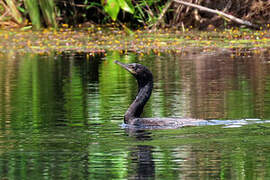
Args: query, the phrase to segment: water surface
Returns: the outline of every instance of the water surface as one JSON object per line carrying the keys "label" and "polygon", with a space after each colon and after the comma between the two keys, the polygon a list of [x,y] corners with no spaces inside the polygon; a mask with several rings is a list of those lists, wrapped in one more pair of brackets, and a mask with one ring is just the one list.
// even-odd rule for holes
{"label": "water surface", "polygon": [[[270,119],[270,64],[269,53],[256,54],[248,50],[242,51],[238,54],[227,50],[211,51],[204,51],[200,49],[183,50],[179,53],[168,53],[158,54],[152,53],[141,55],[132,53],[122,54],[116,51],[93,55],[82,53],[68,52],[60,54],[52,53],[48,55],[8,53],[1,55],[0,60],[0,178],[6,179],[148,179],[268,179],[270,170],[270,124],[263,121]],[[145,109],[143,116],[148,117],[187,117],[218,120],[219,121],[249,119],[247,125],[238,124],[224,126],[220,125],[182,128],[173,130],[138,130],[121,128],[125,111],[134,98],[137,91],[137,83],[131,75],[113,63],[114,59],[125,63],[136,62],[146,65],[153,73],[155,84],[153,94]],[[251,123],[258,120],[262,123]]]}

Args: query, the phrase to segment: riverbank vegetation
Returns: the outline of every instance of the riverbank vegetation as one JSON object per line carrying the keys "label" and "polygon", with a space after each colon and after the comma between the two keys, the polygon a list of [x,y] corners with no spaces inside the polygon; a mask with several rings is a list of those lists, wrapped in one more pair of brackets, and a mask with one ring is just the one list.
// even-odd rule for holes
{"label": "riverbank vegetation", "polygon": [[252,29],[252,27],[243,26],[230,20],[221,14],[216,14],[180,4],[180,0],[140,0],[136,1],[130,0],[102,0],[56,1],[52,0],[44,1],[22,0],[4,0],[0,2],[0,23],[1,27],[0,32],[0,52],[15,51],[23,53],[46,53],[54,51],[60,52],[66,51],[89,52],[89,56],[98,53],[103,53],[116,50],[122,53],[135,52],[143,56],[146,53],[153,52],[157,54],[170,51],[177,52],[181,52],[187,48],[201,48],[209,51],[219,48],[235,52],[239,52],[246,48],[255,52],[263,50],[269,51],[270,43],[270,1],[238,0],[234,2],[224,0],[220,1],[214,0],[210,2],[203,0],[197,1],[185,0],[187,2],[223,12],[255,25],[258,25],[259,29]]}
{"label": "riverbank vegetation", "polygon": [[[58,1],[50,0],[45,1],[25,0],[2,0],[0,3],[0,24],[2,28],[19,27],[39,29],[43,27],[58,27],[62,24],[75,27],[87,26],[95,24],[103,25],[110,24],[114,22],[124,27],[128,27],[132,29],[140,29],[145,26],[147,29],[166,28],[174,28],[182,30],[191,27],[198,29],[205,29],[212,30],[218,28],[228,28],[240,26],[221,14],[215,14],[203,11],[199,9],[184,5],[179,3],[179,0],[117,0],[77,0],[79,1],[69,0]],[[204,0],[185,0],[188,2],[222,12],[255,24],[262,28],[267,28],[267,24],[270,24],[270,1],[266,0],[214,0],[210,1]]]}

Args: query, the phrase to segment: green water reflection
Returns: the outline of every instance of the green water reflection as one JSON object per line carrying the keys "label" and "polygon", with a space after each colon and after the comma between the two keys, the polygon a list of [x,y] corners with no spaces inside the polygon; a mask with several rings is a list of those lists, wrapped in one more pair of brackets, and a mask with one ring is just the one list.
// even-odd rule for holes
{"label": "green water reflection", "polygon": [[270,127],[269,123],[253,124],[235,128],[224,128],[220,126],[213,126],[191,127],[173,130],[156,130],[138,131],[121,128],[125,111],[137,92],[137,84],[131,75],[113,63],[115,59],[125,62],[138,62],[148,66],[153,73],[155,81],[155,88],[149,102],[145,108],[144,117],[164,117],[173,116],[209,119],[238,119],[247,118],[270,119],[270,60],[267,54],[259,56],[251,54],[248,56],[231,58],[230,52],[219,52],[211,53],[193,49],[180,53],[163,54],[160,56],[152,54],[141,56],[131,53],[123,55],[118,52],[107,52],[106,56],[102,54],[92,56],[88,54],[70,53],[44,55],[30,54],[22,55],[11,52],[0,56],[0,179],[136,179],[268,179],[270,171]]}

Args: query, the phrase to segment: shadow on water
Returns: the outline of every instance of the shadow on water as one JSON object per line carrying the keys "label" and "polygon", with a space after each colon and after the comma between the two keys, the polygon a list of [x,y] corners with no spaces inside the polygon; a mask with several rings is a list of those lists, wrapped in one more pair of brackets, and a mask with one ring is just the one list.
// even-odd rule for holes
{"label": "shadow on water", "polygon": [[[269,163],[270,125],[266,121],[270,119],[270,60],[268,54],[257,54],[247,51],[241,56],[231,56],[231,52],[221,51],[207,52],[209,51],[194,50],[184,50],[180,53],[163,54],[159,56],[151,53],[142,57],[133,53],[125,55],[115,52],[109,52],[93,56],[81,53],[70,53],[42,55],[32,54],[21,55],[11,52],[0,56],[0,177],[4,179],[54,179],[58,178],[81,179],[177,179],[182,178],[208,179],[244,179],[265,178],[269,177]],[[122,128],[123,115],[137,92],[137,85],[133,77],[113,63],[115,59],[125,62],[136,62],[146,65],[153,72],[155,84],[153,93],[144,111],[143,117],[188,117],[206,119],[216,125],[164,130],[145,130]]]}

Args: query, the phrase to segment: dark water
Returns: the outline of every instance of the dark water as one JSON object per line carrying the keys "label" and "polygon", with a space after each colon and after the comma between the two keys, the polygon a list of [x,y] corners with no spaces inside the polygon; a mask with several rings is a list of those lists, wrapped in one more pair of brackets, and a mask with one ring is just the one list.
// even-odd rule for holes
{"label": "dark water", "polygon": [[145,109],[144,116],[149,117],[185,117],[221,120],[249,119],[250,122],[270,120],[270,63],[269,53],[253,53],[248,51],[232,56],[232,52],[220,51],[187,50],[180,53],[171,53],[158,55],[152,54],[142,56],[135,54],[122,55],[117,52],[109,52],[93,56],[89,54],[70,53],[43,55],[27,54],[22,55],[11,52],[0,56],[0,179],[141,179],[270,179],[270,123],[251,123],[246,125],[210,126],[191,127],[172,130],[134,130],[121,128],[125,111],[137,92],[137,86],[132,76],[112,62],[117,59],[123,62],[138,62],[147,66],[152,70],[155,80],[155,88],[151,98]]}

